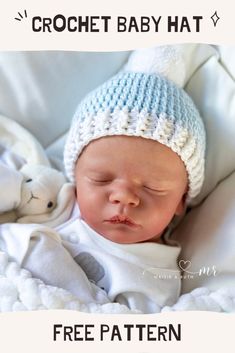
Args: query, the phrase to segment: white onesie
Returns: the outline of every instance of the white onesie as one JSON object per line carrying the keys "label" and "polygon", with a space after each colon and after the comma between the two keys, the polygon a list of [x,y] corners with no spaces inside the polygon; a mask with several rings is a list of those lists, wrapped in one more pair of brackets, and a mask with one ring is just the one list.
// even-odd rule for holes
{"label": "white onesie", "polygon": [[118,302],[126,305],[132,309],[139,309],[145,313],[149,313],[158,312],[160,308],[166,305],[171,305],[175,303],[180,293],[180,272],[177,265],[177,259],[180,251],[180,247],[149,242],[132,244],[121,244],[115,243],[105,238],[97,233],[86,224],[81,218],[78,206],[76,204],[71,219],[57,228],[57,232],[62,236],[63,244],[86,274],[89,280],[105,290],[111,302]]}
{"label": "white onesie", "polygon": [[154,243],[118,244],[110,241],[100,235],[93,230],[81,219],[78,206],[76,204],[69,220],[55,229],[35,224],[18,224],[14,223],[0,225],[0,249],[7,252],[9,256],[23,267],[29,270],[36,277],[41,279],[47,284],[63,288],[69,291],[84,303],[95,302],[99,303],[116,302],[127,305],[131,309],[138,309],[145,313],[159,312],[164,305],[171,305],[176,302],[180,292],[180,274],[177,263],[180,247]]}

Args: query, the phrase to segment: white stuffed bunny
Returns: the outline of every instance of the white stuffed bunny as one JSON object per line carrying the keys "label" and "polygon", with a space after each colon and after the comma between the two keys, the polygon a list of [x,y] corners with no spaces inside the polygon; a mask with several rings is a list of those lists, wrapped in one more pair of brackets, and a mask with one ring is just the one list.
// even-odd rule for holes
{"label": "white stuffed bunny", "polygon": [[55,208],[59,192],[63,185],[66,181],[62,173],[54,169],[40,165],[30,165],[26,164],[20,171],[23,177],[21,188],[21,196],[20,203],[17,205],[16,212],[18,216],[34,215],[45,214],[51,212]]}
{"label": "white stuffed bunny", "polygon": [[0,164],[0,190],[1,198],[0,213],[2,213],[0,217],[0,223],[12,222],[25,223],[41,223],[54,226],[65,220],[71,211],[74,199],[74,188],[71,183],[66,183],[66,179],[62,173],[52,168],[41,165],[34,165],[26,164],[18,171],[12,169],[5,165]]}

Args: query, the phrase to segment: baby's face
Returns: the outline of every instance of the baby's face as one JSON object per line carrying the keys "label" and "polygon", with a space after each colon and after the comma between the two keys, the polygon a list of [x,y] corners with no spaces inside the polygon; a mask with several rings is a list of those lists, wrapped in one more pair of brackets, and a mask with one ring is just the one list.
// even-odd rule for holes
{"label": "baby's face", "polygon": [[119,243],[135,243],[147,241],[157,241],[166,227],[170,222],[174,215],[179,215],[184,209],[184,195],[187,190],[187,174],[183,163],[177,154],[167,147],[155,141],[139,137],[111,136],[92,141],[84,150],[76,164],[76,185],[77,199],[80,209],[82,219],[94,230],[111,241]]}

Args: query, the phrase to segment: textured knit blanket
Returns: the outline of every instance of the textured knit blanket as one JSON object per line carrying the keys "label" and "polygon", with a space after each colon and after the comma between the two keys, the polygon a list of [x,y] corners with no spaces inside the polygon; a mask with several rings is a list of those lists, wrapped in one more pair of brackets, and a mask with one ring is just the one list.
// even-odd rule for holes
{"label": "textured knit blanket", "polygon": [[[76,310],[91,313],[109,313],[116,314],[141,313],[128,310],[126,306],[115,303],[110,303],[101,305],[95,303],[83,304],[69,292],[63,289],[46,285],[41,280],[33,278],[29,271],[21,268],[14,262],[9,260],[8,256],[4,252],[0,252],[0,312],[36,310],[49,309],[59,309]],[[191,292],[181,296],[177,302],[171,307],[163,307],[161,312],[195,310],[219,312],[235,312],[235,290],[224,289],[213,291],[206,288],[197,288]]]}

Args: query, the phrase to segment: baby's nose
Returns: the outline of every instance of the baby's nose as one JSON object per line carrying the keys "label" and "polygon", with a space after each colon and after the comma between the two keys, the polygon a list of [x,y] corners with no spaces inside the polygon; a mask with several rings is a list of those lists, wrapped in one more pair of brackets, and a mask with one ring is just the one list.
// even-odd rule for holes
{"label": "baby's nose", "polygon": [[125,205],[129,205],[135,207],[139,206],[140,200],[138,196],[135,192],[125,187],[121,187],[114,190],[110,193],[109,200],[112,203]]}

